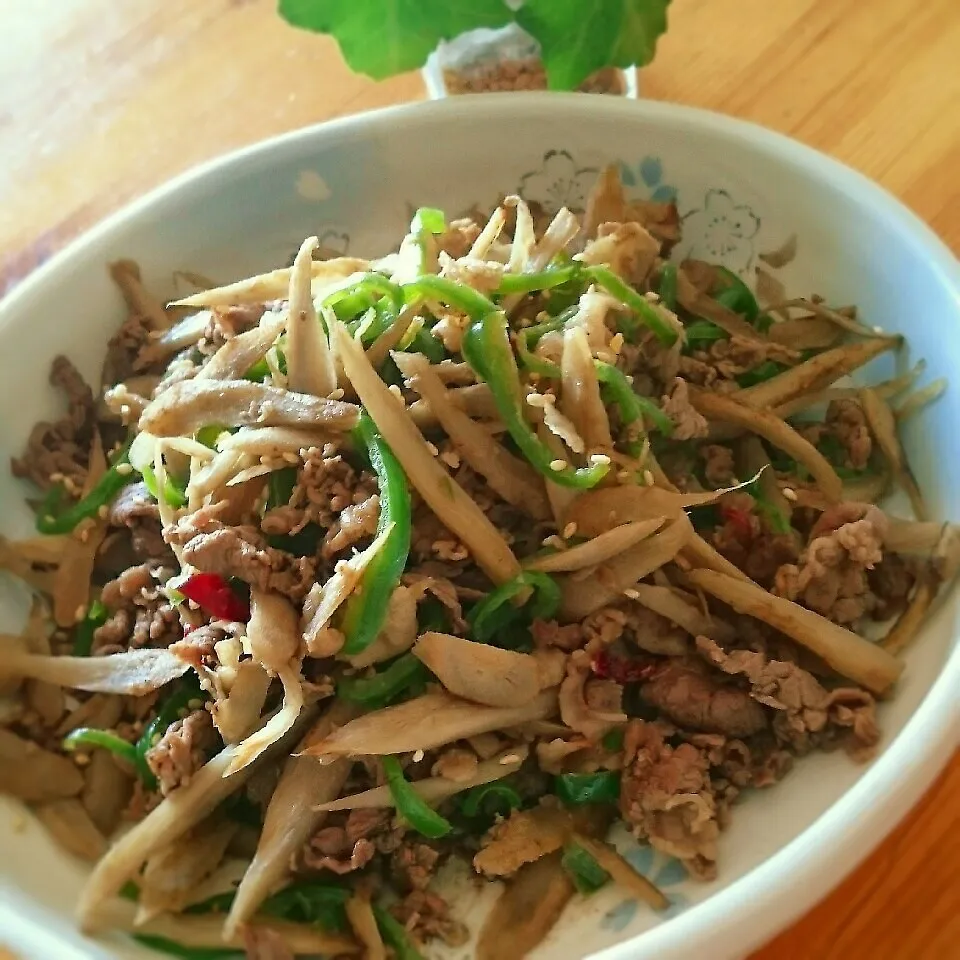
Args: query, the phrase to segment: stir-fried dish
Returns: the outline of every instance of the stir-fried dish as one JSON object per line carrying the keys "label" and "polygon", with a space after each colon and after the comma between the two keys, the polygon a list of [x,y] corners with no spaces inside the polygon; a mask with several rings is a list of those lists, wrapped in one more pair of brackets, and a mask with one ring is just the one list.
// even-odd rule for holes
{"label": "stir-fried dish", "polygon": [[[710,263],[669,259],[680,235],[675,205],[628,201],[612,168],[602,175],[581,218],[564,209],[551,218],[511,195],[488,217],[447,220],[439,209],[419,209],[398,251],[379,260],[321,259],[316,238],[306,239],[290,266],[218,288],[189,276],[198,292],[165,306],[148,295],[132,262],[111,267],[131,313],[108,345],[99,392],[62,356],[50,375],[70,401],[63,420],[37,424],[12,471],[32,483],[38,536],[2,543],[2,566],[33,588],[33,611],[22,636],[3,638],[0,789],[27,802],[64,848],[95,863],[78,908],[84,929],[120,928],[181,957],[237,954],[274,960],[303,955],[417,958],[433,940],[460,946],[476,933],[478,958],[522,957],[546,936],[568,902],[612,884],[658,911],[668,899],[620,855],[625,841],[650,844],[705,880],[716,875],[719,839],[742,792],[776,784],[800,755],[839,747],[862,759],[877,746],[876,699],[894,693],[904,650],[957,561],[956,527],[929,521],[897,433],[942,385],[914,389],[923,366],[867,387],[847,376],[902,342],[817,299],[787,299],[773,273],[791,251],[766,255],[756,295],[734,274]],[[504,884],[488,920],[471,933],[445,897],[447,861]],[[916,519],[898,519],[876,504],[897,489],[909,498]]]}

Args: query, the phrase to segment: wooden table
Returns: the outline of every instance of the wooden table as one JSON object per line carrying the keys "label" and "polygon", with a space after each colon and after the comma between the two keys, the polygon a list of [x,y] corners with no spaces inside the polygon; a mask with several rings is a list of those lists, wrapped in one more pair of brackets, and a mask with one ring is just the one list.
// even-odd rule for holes
{"label": "wooden table", "polygon": [[[424,96],[416,74],[378,85],[349,74],[330,41],[292,31],[276,17],[270,0],[0,0],[0,292],[101,217],[192,164],[249,142],[327,118]],[[960,252],[960,4],[955,0],[674,0],[670,32],[643,78],[645,95],[718,109],[788,133],[863,170],[901,198]],[[810,914],[755,956],[759,960],[786,958],[908,960],[960,957],[960,757],[956,757],[934,789],[870,859]]]}

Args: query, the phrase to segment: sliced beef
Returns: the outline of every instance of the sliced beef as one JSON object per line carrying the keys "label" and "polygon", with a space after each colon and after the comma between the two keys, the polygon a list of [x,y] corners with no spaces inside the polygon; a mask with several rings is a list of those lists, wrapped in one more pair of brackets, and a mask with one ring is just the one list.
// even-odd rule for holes
{"label": "sliced beef", "polygon": [[656,848],[683,861],[692,874],[703,879],[712,879],[716,874],[717,840],[720,828],[716,804],[709,773],[709,759],[690,742],[672,746],[665,741],[663,731],[654,724],[635,719],[627,726],[624,743],[624,768],[621,783],[620,812],[638,839],[646,839]]}
{"label": "sliced beef", "polygon": [[65,416],[54,422],[39,422],[32,428],[23,456],[11,460],[11,470],[15,476],[28,479],[44,490],[60,482],[70,496],[79,496],[85,479],[93,436],[95,403],[92,391],[70,361],[65,356],[57,356],[53,361],[50,374],[50,383],[64,394],[68,408]]}
{"label": "sliced beef", "polygon": [[143,482],[127,485],[111,503],[108,519],[111,526],[127,528],[130,532],[131,542],[135,553],[141,560],[172,565],[176,560],[170,548],[163,540],[157,503]]}
{"label": "sliced beef", "polygon": [[260,531],[250,526],[227,526],[216,518],[216,507],[184,517],[177,524],[164,529],[164,539],[169,543],[181,546],[184,560],[201,571],[216,573],[226,578],[236,577],[256,588],[281,593],[297,602],[301,601],[315,580],[316,561],[309,557],[296,557],[284,551],[268,547]]}
{"label": "sliced beef", "polygon": [[172,573],[172,569],[144,563],[127,569],[103,587],[100,598],[109,612],[108,620],[94,632],[93,648],[96,653],[103,654],[139,647],[165,647],[182,638],[182,629],[178,612],[160,588]]}
{"label": "sliced beef", "polygon": [[670,720],[687,729],[721,734],[731,737],[747,737],[757,733],[767,727],[768,721],[763,707],[746,692],[729,684],[724,684],[704,673],[677,663],[670,663],[641,687],[641,695],[645,702],[663,712]]}
{"label": "sliced beef", "polygon": [[708,425],[706,420],[690,403],[688,385],[686,381],[678,377],[673,382],[670,392],[662,398],[662,410],[675,424],[672,436],[674,440],[687,440],[705,437],[708,432]]}
{"label": "sliced beef", "polygon": [[707,660],[731,676],[741,676],[749,682],[751,697],[775,711],[772,729],[778,740],[802,755],[816,747],[828,747],[838,741],[855,757],[869,756],[880,738],[875,716],[875,703],[870,693],[851,686],[828,691],[813,675],[791,662],[767,659],[763,654],[747,650],[726,651],[707,637],[697,637],[697,647]]}
{"label": "sliced beef", "polygon": [[799,603],[839,624],[854,624],[877,605],[870,588],[868,572],[883,560],[883,540],[888,524],[886,516],[877,507],[859,504],[842,504],[832,510],[838,513],[825,512],[812,530],[810,542],[796,563],[784,564],[776,573],[774,591],[780,595]]}
{"label": "sliced beef", "polygon": [[439,939],[449,946],[463,946],[469,939],[469,932],[465,924],[452,918],[450,904],[436,892],[425,890],[414,890],[389,909],[393,915],[411,934],[418,943]]}
{"label": "sliced beef", "polygon": [[210,713],[203,709],[198,709],[172,724],[157,743],[145,753],[147,764],[158,780],[160,792],[166,796],[178,787],[187,783],[206,761],[206,753],[217,741]]}

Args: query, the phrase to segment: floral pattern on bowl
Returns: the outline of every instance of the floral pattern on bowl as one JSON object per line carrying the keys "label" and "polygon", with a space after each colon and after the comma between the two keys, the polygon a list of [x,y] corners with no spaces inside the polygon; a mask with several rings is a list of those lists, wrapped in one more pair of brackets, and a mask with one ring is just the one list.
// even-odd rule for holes
{"label": "floral pattern on bowl", "polygon": [[711,189],[705,195],[702,207],[690,211],[682,215],[684,235],[694,238],[684,250],[684,256],[721,263],[733,272],[742,273],[750,268],[754,260],[754,240],[761,226],[761,220],[748,205],[737,203],[725,189]]}

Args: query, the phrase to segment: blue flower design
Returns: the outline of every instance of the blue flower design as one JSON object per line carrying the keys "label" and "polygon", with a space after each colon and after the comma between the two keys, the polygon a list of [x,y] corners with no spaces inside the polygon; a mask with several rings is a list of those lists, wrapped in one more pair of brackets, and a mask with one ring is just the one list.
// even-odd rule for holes
{"label": "blue flower design", "polygon": [[646,155],[634,169],[622,162],[620,167],[621,179],[625,186],[633,188],[642,185],[646,188],[647,195],[646,199],[662,203],[672,202],[677,199],[677,188],[665,182],[663,178],[664,174],[662,162],[658,156]]}
{"label": "blue flower design", "polygon": [[716,262],[737,273],[744,273],[752,263],[754,255],[753,239],[760,228],[761,220],[749,206],[737,204],[726,190],[713,189],[706,192],[703,207],[692,211],[683,217],[683,236],[692,240],[684,255],[689,257]]}
{"label": "blue flower design", "polygon": [[[623,854],[624,858],[640,873],[648,878],[668,897],[671,905],[657,916],[663,918],[671,918],[682,912],[690,906],[690,901],[683,893],[669,889],[684,883],[688,878],[687,870],[680,861],[675,858],[665,856],[648,845],[634,847]],[[616,933],[622,932],[634,919],[639,908],[637,900],[627,898],[606,912],[601,921],[601,927]]]}
{"label": "blue flower design", "polygon": [[526,201],[538,203],[548,211],[554,212],[565,206],[574,211],[581,211],[598,172],[595,167],[578,167],[572,155],[567,150],[550,150],[544,154],[542,166],[539,170],[529,172],[521,177],[518,192]]}

